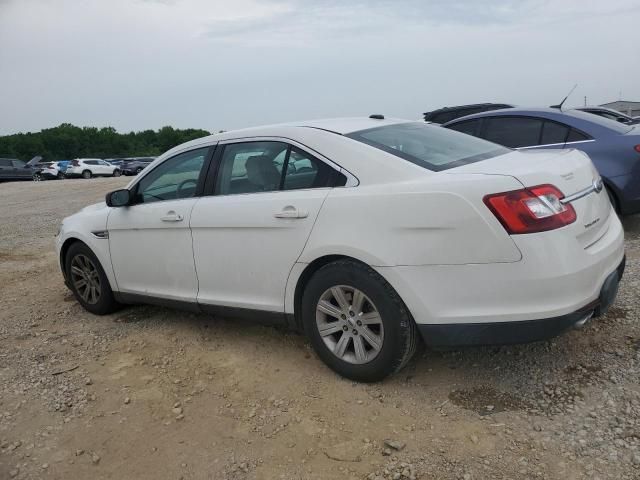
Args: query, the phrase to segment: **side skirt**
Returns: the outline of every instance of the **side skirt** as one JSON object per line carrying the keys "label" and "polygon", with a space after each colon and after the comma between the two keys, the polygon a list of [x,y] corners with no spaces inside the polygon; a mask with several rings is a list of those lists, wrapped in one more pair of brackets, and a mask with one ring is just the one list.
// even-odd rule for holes
{"label": "side skirt", "polygon": [[113,292],[116,300],[120,303],[133,305],[138,304],[146,304],[159,306],[179,310],[209,314],[217,317],[247,320],[256,323],[267,325],[293,327],[290,323],[292,319],[283,312],[275,312],[252,309],[214,305],[169,299],[146,295],[118,292]]}

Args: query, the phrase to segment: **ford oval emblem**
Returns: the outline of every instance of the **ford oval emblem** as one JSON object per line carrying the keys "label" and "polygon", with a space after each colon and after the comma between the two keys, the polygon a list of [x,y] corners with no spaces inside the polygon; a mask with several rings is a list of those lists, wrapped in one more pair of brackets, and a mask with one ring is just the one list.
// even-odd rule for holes
{"label": "ford oval emblem", "polygon": [[603,189],[604,188],[603,181],[601,178],[599,178],[593,182],[593,188],[596,193],[600,193]]}

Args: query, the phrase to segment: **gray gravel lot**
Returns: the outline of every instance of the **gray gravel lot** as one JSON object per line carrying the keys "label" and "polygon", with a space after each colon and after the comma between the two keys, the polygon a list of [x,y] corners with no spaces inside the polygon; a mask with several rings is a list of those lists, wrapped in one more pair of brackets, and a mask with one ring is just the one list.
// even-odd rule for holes
{"label": "gray gravel lot", "polygon": [[640,216],[626,219],[627,269],[617,301],[608,315],[551,341],[512,347],[468,349],[444,353],[424,351],[401,373],[377,385],[356,384],[335,376],[315,356],[302,336],[248,323],[151,307],[132,307],[102,318],[84,312],[63,285],[53,250],[53,237],[61,219],[128,182],[125,178],[0,184],[0,478],[88,479],[93,478],[362,479],[481,479],[485,478],[640,479]]}

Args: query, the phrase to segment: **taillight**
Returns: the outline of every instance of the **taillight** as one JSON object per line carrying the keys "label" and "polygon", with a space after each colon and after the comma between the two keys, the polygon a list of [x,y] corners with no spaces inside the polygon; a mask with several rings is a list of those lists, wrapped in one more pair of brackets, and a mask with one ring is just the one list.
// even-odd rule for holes
{"label": "taillight", "polygon": [[640,144],[634,146],[634,150],[639,153],[640,153]]}
{"label": "taillight", "polygon": [[562,204],[563,193],[552,185],[541,185],[520,190],[488,195],[484,197],[484,202],[510,234],[520,234],[541,232],[556,229],[573,223],[576,219],[575,209],[569,204]]}

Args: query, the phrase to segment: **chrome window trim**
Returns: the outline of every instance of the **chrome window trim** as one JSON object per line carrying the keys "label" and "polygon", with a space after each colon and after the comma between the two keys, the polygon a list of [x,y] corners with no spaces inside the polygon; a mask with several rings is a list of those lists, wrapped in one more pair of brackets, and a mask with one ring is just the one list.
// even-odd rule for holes
{"label": "chrome window trim", "polygon": [[515,150],[522,150],[536,148],[548,147],[557,146],[564,146],[577,144],[584,143],[593,142],[596,140],[594,139],[586,139],[588,140],[577,141],[562,143],[545,144],[539,145],[535,145],[523,147],[516,147]]}

